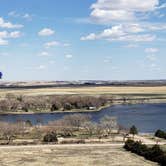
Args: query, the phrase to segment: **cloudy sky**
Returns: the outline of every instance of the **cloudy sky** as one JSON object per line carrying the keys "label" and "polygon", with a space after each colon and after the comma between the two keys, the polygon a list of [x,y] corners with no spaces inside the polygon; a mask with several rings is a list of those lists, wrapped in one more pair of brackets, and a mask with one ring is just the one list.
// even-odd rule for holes
{"label": "cloudy sky", "polygon": [[0,11],[0,70],[4,75],[4,80],[85,80],[89,79],[108,80],[124,80],[147,79],[166,79],[166,0],[73,0],[1,0]]}

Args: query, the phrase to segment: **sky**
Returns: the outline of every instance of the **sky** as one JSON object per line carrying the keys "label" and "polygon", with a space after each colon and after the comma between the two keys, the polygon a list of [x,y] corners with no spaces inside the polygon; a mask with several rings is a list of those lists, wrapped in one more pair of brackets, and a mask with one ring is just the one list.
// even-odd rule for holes
{"label": "sky", "polygon": [[0,71],[3,72],[3,80],[8,81],[56,80],[137,80],[166,79],[166,1],[164,0],[73,0],[1,0],[0,11]]}

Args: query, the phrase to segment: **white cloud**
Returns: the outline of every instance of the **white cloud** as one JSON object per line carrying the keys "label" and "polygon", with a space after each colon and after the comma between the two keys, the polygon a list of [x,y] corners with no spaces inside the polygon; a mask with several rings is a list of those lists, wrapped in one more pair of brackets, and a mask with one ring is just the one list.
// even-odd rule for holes
{"label": "white cloud", "polygon": [[64,47],[68,47],[72,45],[69,43],[64,43],[63,45]]}
{"label": "white cloud", "polygon": [[138,16],[138,13],[143,13],[155,11],[159,4],[159,0],[151,0],[145,1],[141,0],[97,0],[97,2],[93,4],[92,4],[91,8],[92,10],[91,14],[91,18],[97,22],[102,23],[110,23],[113,21],[123,21],[136,20]]}
{"label": "white cloud", "polygon": [[120,36],[119,38],[109,39],[107,40],[112,41],[125,41],[132,42],[130,41],[137,42],[151,42],[155,40],[156,38],[156,36],[154,35],[149,34],[145,34],[143,35],[132,35]]}
{"label": "white cloud", "polygon": [[16,11],[12,11],[8,13],[8,17],[9,16],[17,18],[20,18],[28,20],[32,20],[32,16],[33,17],[31,14],[27,13],[21,14],[16,12]]}
{"label": "white cloud", "polygon": [[86,36],[81,37],[81,39],[82,41],[87,40],[93,40],[97,39],[96,36],[97,38],[96,34],[92,33]]}
{"label": "white cloud", "polygon": [[25,13],[22,17],[28,20],[32,20],[32,15],[31,15],[27,13]]}
{"label": "white cloud", "polygon": [[93,21],[100,23],[111,23],[113,21],[117,21],[117,20],[119,21],[134,20],[134,16],[132,12],[127,11],[123,10],[106,10],[98,9],[94,9],[91,13],[91,17]]}
{"label": "white cloud", "polygon": [[164,3],[159,6],[155,8],[157,9],[161,9],[166,8],[166,3]]}
{"label": "white cloud", "polygon": [[157,48],[146,48],[145,51],[147,53],[156,53],[160,50]]}
{"label": "white cloud", "polygon": [[7,31],[0,31],[0,38],[7,38],[9,34]]}
{"label": "white cloud", "polygon": [[44,47],[47,48],[58,46],[60,45],[60,43],[56,41],[50,41],[52,42],[48,42],[44,44]]}
{"label": "white cloud", "polygon": [[141,23],[144,25],[141,25],[145,27],[144,28],[150,31],[157,31],[164,30],[162,31],[166,30],[166,24],[164,23],[148,24]]}
{"label": "white cloud", "polygon": [[157,37],[154,35],[141,33],[145,31],[145,29],[138,24],[119,24],[121,25],[114,26],[110,28],[104,30],[100,33],[96,34],[92,33],[86,36],[81,37],[81,40],[89,40],[104,39],[110,41],[126,41],[143,42],[152,41]]}
{"label": "white cloud", "polygon": [[49,53],[45,51],[42,52],[38,55],[41,56],[45,56],[43,57],[48,56],[49,56]]}
{"label": "white cloud", "polygon": [[22,36],[22,33],[19,31],[15,31],[11,32],[9,36],[12,38],[18,38]]}
{"label": "white cloud", "polygon": [[10,29],[15,28],[21,28],[24,26],[20,24],[13,24],[10,22],[3,21],[5,20],[1,17],[0,18],[0,27],[3,28],[12,28]]}
{"label": "white cloud", "polygon": [[25,69],[30,70],[44,70],[48,67],[44,65],[40,65],[38,66],[33,66],[25,67]]}
{"label": "white cloud", "polygon": [[39,36],[50,36],[54,34],[55,33],[54,30],[53,30],[49,28],[45,28],[40,31],[38,33]]}
{"label": "white cloud", "polygon": [[157,59],[156,55],[152,54],[151,55],[147,55],[146,58],[151,61],[156,61]]}
{"label": "white cloud", "polygon": [[46,69],[46,66],[44,65],[40,65],[35,68],[38,70],[42,70]]}
{"label": "white cloud", "polygon": [[124,47],[128,48],[137,48],[139,46],[136,44],[129,44]]}
{"label": "white cloud", "polygon": [[9,44],[8,40],[5,39],[16,38],[17,38],[21,37],[22,33],[19,31],[7,32],[9,31],[0,31],[0,43],[1,47],[3,45],[8,45]]}
{"label": "white cloud", "polygon": [[12,11],[7,14],[10,16],[15,17],[19,17],[21,15],[15,12],[17,11]]}
{"label": "white cloud", "polygon": [[21,37],[22,33],[19,31],[14,31],[10,32],[4,31],[0,31],[0,37],[1,39],[6,38],[17,38]]}
{"label": "white cloud", "polygon": [[112,58],[111,57],[107,57],[104,59],[104,63],[111,63],[112,62]]}
{"label": "white cloud", "polygon": [[97,9],[113,10],[118,9],[118,10],[122,9],[134,11],[140,12],[139,11],[145,12],[143,11],[151,11],[155,9],[155,7],[159,5],[159,1],[157,0],[139,1],[141,0],[97,0],[97,2],[93,4],[92,4],[91,8],[94,9],[99,8]]}
{"label": "white cloud", "polygon": [[67,54],[64,56],[68,59],[74,58],[73,57],[73,55],[69,54]]}
{"label": "white cloud", "polygon": [[[99,33],[95,33],[93,32],[87,35],[81,37],[81,40],[93,40],[102,39],[110,41],[116,41],[139,42],[149,42],[154,41],[157,37],[154,32],[159,31],[165,31],[166,29],[166,24],[162,22],[163,23],[157,22],[159,23],[151,23],[146,21],[151,16],[157,12],[160,14],[159,10],[166,7],[166,5],[164,2],[163,4],[159,3],[159,0],[150,0],[146,1],[140,0],[96,0],[96,2],[91,5],[91,11],[92,9],[90,16],[91,23],[103,24],[108,25],[112,25],[112,27],[110,28],[105,29],[101,32]],[[143,20],[144,22],[141,21]]]}
{"label": "white cloud", "polygon": [[0,46],[8,45],[8,41],[0,38]]}

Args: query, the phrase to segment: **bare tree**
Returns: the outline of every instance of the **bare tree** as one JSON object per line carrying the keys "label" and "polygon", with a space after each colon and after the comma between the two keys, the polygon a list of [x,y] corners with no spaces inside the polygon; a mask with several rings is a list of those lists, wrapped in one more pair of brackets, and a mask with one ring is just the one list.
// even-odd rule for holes
{"label": "bare tree", "polygon": [[20,133],[21,131],[22,133],[22,126],[19,124],[13,124],[5,122],[0,122],[0,133],[1,137],[7,141],[7,144],[10,144],[13,139],[15,138],[16,134]]}
{"label": "bare tree", "polygon": [[96,124],[95,127],[95,133],[100,141],[101,137],[102,139],[103,133],[103,126],[100,124]]}
{"label": "bare tree", "polygon": [[106,135],[110,135],[112,131],[113,130],[118,129],[117,118],[115,117],[108,116],[104,116],[100,121],[101,124]]}
{"label": "bare tree", "polygon": [[85,130],[88,135],[91,136],[92,136],[95,130],[96,124],[90,121],[86,121],[88,122],[84,122],[82,126]]}
{"label": "bare tree", "polygon": [[90,120],[90,116],[86,115],[78,114],[74,114],[72,115],[68,115],[64,116],[63,120],[65,121],[68,126],[71,126],[77,129],[78,131],[79,129],[83,123],[84,123]]}

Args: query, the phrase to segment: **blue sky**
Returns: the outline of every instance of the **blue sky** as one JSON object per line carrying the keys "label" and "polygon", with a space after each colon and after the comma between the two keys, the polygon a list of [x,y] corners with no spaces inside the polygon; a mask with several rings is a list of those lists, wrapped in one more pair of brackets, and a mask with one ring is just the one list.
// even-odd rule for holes
{"label": "blue sky", "polygon": [[165,0],[150,0],[146,1],[142,0],[41,0],[1,0],[0,11],[0,70],[4,75],[3,79],[15,81],[22,80],[113,80],[128,80],[151,79],[166,79],[166,4]]}

